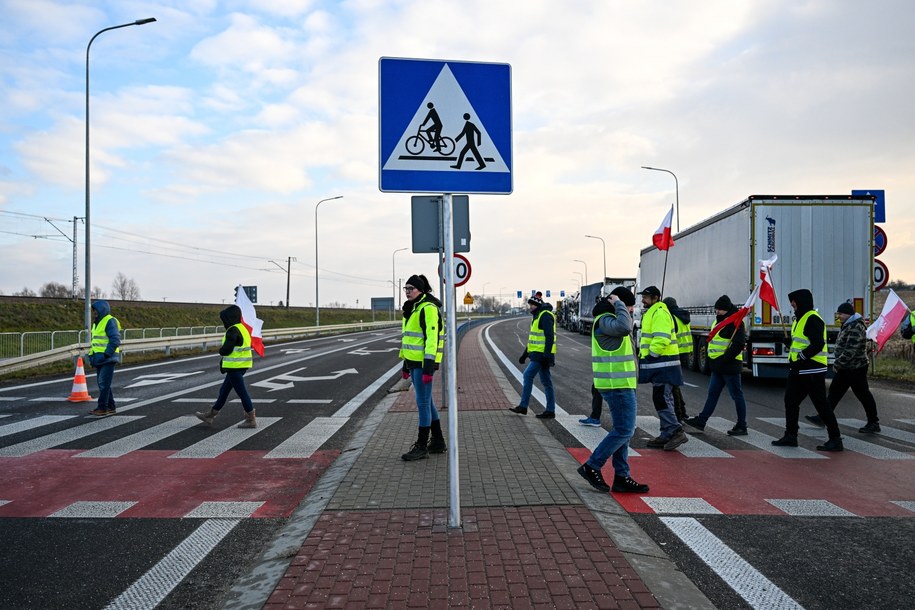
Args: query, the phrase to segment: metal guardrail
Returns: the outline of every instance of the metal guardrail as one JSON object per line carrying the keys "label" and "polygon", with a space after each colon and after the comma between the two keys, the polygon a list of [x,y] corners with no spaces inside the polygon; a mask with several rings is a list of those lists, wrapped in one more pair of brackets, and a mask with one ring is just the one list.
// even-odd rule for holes
{"label": "metal guardrail", "polygon": [[[124,339],[121,344],[122,362],[130,353],[163,350],[167,353],[173,348],[199,347],[204,350],[210,347],[221,345],[223,330],[219,328],[218,332],[208,332],[190,335],[176,335],[147,338]],[[263,330],[264,343],[314,336],[355,332],[377,328],[400,327],[400,320],[377,322],[365,322],[346,324]],[[0,376],[13,372],[75,358],[85,353],[88,348],[87,343],[77,343],[0,361]],[[177,331],[177,329],[160,329],[162,330]],[[207,329],[216,327],[197,327]]]}

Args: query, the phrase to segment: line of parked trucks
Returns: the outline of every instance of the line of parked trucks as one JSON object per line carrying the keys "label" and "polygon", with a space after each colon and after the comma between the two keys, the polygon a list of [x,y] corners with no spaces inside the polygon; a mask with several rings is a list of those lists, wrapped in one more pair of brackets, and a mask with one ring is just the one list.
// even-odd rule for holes
{"label": "line of parked trucks", "polygon": [[[781,377],[787,375],[788,353],[781,340],[789,333],[794,316],[786,294],[801,287],[811,289],[816,307],[826,323],[830,364],[839,325],[833,314],[840,303],[848,302],[868,321],[872,318],[874,277],[874,198],[869,196],[768,196],[754,195],[674,235],[674,246],[664,252],[653,246],[641,250],[638,278],[607,278],[602,282],[587,285],[558,304],[559,325],[571,331],[589,335],[593,321],[591,310],[603,286],[623,285],[638,292],[651,284],[660,288],[664,297],[675,297],[679,307],[689,311],[693,348],[686,357],[688,367],[708,374],[707,337],[716,322],[713,302],[726,293],[737,306],[743,303],[760,282],[759,261],[778,257],[769,275],[778,297],[779,311],[758,299],[745,321],[748,339],[743,365],[755,377]],[[634,320],[637,331],[641,311],[638,303]]]}

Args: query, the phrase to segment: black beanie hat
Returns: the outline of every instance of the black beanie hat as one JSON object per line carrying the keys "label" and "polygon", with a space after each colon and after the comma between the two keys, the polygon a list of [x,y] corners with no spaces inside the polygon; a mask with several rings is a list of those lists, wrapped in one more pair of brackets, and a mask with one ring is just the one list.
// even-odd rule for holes
{"label": "black beanie hat", "polygon": [[727,311],[731,310],[734,306],[730,299],[727,295],[723,295],[719,297],[715,303],[714,308],[717,310],[723,310]]}
{"label": "black beanie hat", "polygon": [[419,290],[423,293],[427,293],[431,291],[431,287],[428,281],[424,275],[411,275],[408,279],[406,283],[407,285],[411,285]]}
{"label": "black beanie hat", "polygon": [[847,302],[842,302],[838,307],[836,313],[840,313],[849,315],[853,315],[856,313],[853,306]]}
{"label": "black beanie hat", "polygon": [[610,294],[616,296],[628,307],[634,306],[636,301],[635,297],[631,291],[625,287],[619,286],[612,290]]}

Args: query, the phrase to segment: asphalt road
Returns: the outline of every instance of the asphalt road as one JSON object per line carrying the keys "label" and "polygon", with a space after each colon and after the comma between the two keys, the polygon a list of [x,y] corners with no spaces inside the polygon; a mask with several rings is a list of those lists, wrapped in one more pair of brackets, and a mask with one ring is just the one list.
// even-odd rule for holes
{"label": "asphalt road", "polygon": [[[641,526],[719,608],[793,608],[822,609],[909,608],[915,592],[911,571],[915,550],[915,396],[908,388],[872,383],[884,433],[876,436],[856,432],[863,423],[863,410],[850,391],[837,408],[847,449],[841,454],[824,454],[814,450],[826,437],[824,429],[803,426],[800,448],[785,456],[771,454],[769,442],[783,433],[783,380],[755,380],[744,376],[743,385],[748,407],[749,426],[759,446],[725,435],[735,418],[733,403],[724,391],[714,415],[723,418],[717,430],[687,431],[691,440],[672,453],[647,449],[644,443],[658,432],[648,430],[656,421],[648,385],[638,387],[639,425],[630,447],[639,455],[630,457],[633,477],[652,486],[647,496],[616,495]],[[557,363],[552,372],[559,408],[577,417],[544,423],[572,454],[584,461],[595,443],[576,419],[590,414],[590,338],[559,329]],[[486,332],[489,348],[503,352],[502,367],[520,393],[520,365],[516,362],[527,338],[529,319],[525,317],[494,324]],[[706,398],[707,376],[685,370],[684,396],[690,416],[701,410]],[[802,414],[815,412],[809,401],[802,406]],[[603,426],[612,425],[604,408]],[[540,412],[540,404],[533,401],[533,412]]]}
{"label": "asphalt road", "polygon": [[[208,409],[222,380],[215,354],[150,365],[118,367],[113,384],[118,415],[100,420],[86,416],[95,403],[67,403],[74,380],[70,378],[0,388],[0,580],[0,608],[104,608],[149,607],[161,601],[161,608],[216,608],[228,588],[273,536],[345,445],[369,409],[390,386],[398,365],[399,332],[395,330],[314,339],[271,347],[246,378],[261,426],[250,432],[234,428],[244,418],[240,403],[229,401],[211,428],[199,423],[192,413]],[[189,563],[168,555],[180,547]],[[87,370],[90,393],[97,394],[92,372]]]}

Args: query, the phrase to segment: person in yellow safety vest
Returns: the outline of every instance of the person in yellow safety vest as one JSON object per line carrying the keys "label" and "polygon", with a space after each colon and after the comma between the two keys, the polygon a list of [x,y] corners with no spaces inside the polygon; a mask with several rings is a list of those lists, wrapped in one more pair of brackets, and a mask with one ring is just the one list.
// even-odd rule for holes
{"label": "person in yellow safety vest", "polygon": [[[684,421],[688,425],[699,430],[704,430],[707,422],[714,412],[722,391],[726,387],[735,404],[737,416],[736,424],[726,433],[731,436],[747,436],[746,404],[741,385],[741,376],[743,368],[743,350],[746,343],[746,333],[742,322],[737,326],[729,324],[708,341],[707,352],[710,362],[711,373],[706,401],[703,409],[699,414]],[[727,295],[723,295],[715,302],[716,320],[718,324],[739,311]]]}
{"label": "person in yellow safety vest", "polygon": [[911,340],[915,345],[915,310],[909,314],[911,315],[903,319],[900,331],[902,338]]}
{"label": "person in yellow safety vest", "polygon": [[[663,301],[673,317],[675,327],[681,367],[689,366],[688,355],[693,349],[693,342],[690,325],[691,315],[689,311],[679,307],[674,297],[665,297]],[[673,387],[675,413],[678,421],[682,422],[689,418],[685,408],[685,402],[679,385]]]}
{"label": "person in yellow safety vest", "polygon": [[814,308],[813,294],[807,289],[800,289],[789,293],[788,298],[794,311],[795,321],[792,325],[790,338],[783,341],[789,349],[789,372],[784,398],[786,427],[784,435],[771,443],[776,446],[798,447],[797,437],[800,405],[808,395],[828,432],[828,442],[815,448],[822,451],[843,451],[843,444],[835,415],[829,405],[825,387],[827,364],[826,326],[824,321]]}
{"label": "person in yellow safety vest", "polygon": [[518,360],[521,365],[530,357],[530,362],[523,373],[522,391],[519,405],[508,410],[519,415],[526,415],[533,388],[534,377],[538,375],[543,386],[546,400],[545,410],[535,417],[542,419],[555,419],[555,392],[549,368],[555,365],[555,355],[557,351],[555,329],[555,316],[549,303],[545,303],[538,292],[527,301],[532,319],[526,348]]}
{"label": "person in yellow safety vest", "polygon": [[251,333],[242,322],[242,313],[240,308],[234,304],[221,311],[219,315],[226,329],[222,345],[219,350],[220,359],[220,370],[225,376],[216,400],[208,412],[195,412],[196,417],[206,424],[212,425],[215,418],[227,401],[230,391],[234,390],[241,401],[246,418],[236,427],[241,428],[257,428],[255,409],[245,384],[244,375],[253,365],[253,355]]}
{"label": "person in yellow safety vest", "polygon": [[[636,391],[638,374],[631,336],[632,323],[631,311],[635,303],[635,296],[627,288],[620,286],[613,289],[609,295],[600,299],[594,309],[591,344],[593,384],[607,402],[612,420],[612,428],[583,465],[578,469],[578,473],[593,487],[602,492],[648,493],[650,486],[639,483],[631,478],[628,460],[628,444],[635,431],[637,410]],[[612,486],[605,483],[601,471],[608,459],[612,459],[614,477]]]}
{"label": "person in yellow safety vest", "polygon": [[399,355],[403,362],[402,375],[403,379],[412,379],[419,419],[417,440],[406,454],[401,456],[404,461],[413,461],[427,458],[429,453],[437,454],[444,453],[447,449],[442,430],[440,418],[432,397],[433,377],[442,359],[444,333],[441,311],[442,303],[431,294],[431,287],[425,275],[411,275],[404,286],[406,300],[403,306],[402,343]]}
{"label": "person in yellow safety vest", "polygon": [[688,441],[681,425],[677,420],[674,405],[673,388],[683,384],[676,332],[673,317],[667,307],[661,300],[661,291],[655,286],[650,286],[639,293],[642,297],[642,304],[646,311],[642,316],[639,349],[639,383],[652,383],[652,400],[660,421],[660,435],[650,440],[645,446],[669,451]]}
{"label": "person in yellow safety vest", "polygon": [[99,395],[96,408],[88,413],[95,417],[106,417],[116,414],[116,405],[112,390],[112,385],[115,366],[120,362],[120,332],[121,326],[118,320],[111,315],[111,309],[109,303],[104,300],[98,300],[92,303],[91,308],[95,315],[88,353],[89,364],[98,371],[96,378],[99,390]]}

